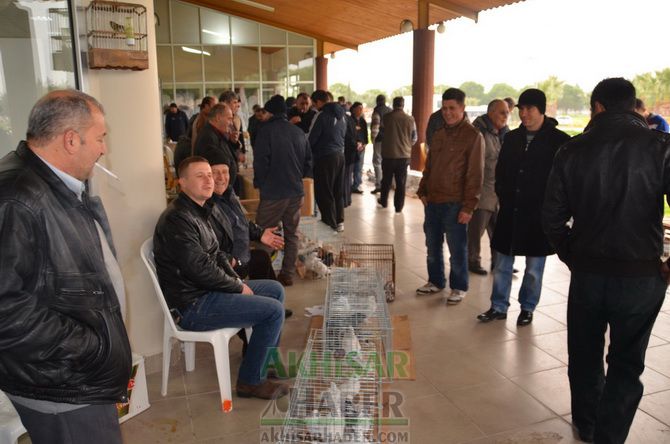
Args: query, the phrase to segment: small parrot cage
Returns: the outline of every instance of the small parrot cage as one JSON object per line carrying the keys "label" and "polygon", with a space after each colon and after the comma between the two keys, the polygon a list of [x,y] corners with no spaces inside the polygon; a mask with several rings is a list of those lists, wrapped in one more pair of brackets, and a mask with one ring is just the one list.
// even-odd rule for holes
{"label": "small parrot cage", "polygon": [[148,68],[147,10],[143,5],[100,0],[93,0],[87,8],[87,30],[89,68],[96,69],[120,69],[143,70]]}

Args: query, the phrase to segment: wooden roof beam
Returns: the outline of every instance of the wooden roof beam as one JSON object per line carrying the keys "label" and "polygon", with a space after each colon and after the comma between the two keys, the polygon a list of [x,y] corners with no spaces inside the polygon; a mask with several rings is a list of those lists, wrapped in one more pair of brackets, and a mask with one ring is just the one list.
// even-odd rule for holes
{"label": "wooden roof beam", "polygon": [[454,14],[468,18],[478,23],[478,14],[479,12],[463,6],[456,4],[451,1],[447,0],[428,0],[431,4],[439,8],[447,11]]}

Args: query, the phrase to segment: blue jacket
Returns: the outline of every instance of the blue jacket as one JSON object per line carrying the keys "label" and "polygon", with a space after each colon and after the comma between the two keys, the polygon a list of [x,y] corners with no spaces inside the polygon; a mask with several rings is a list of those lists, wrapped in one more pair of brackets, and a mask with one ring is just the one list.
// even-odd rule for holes
{"label": "blue jacket", "polygon": [[286,115],[275,115],[260,128],[256,137],[254,148],[254,187],[260,189],[260,200],[277,200],[304,196],[304,192],[302,178],[312,176],[312,157],[306,137],[302,130],[286,120]]}
{"label": "blue jacket", "polygon": [[312,153],[312,157],[316,160],[336,153],[343,153],[346,130],[345,111],[343,107],[333,101],[324,105],[321,110],[314,118],[314,123],[308,135]]}

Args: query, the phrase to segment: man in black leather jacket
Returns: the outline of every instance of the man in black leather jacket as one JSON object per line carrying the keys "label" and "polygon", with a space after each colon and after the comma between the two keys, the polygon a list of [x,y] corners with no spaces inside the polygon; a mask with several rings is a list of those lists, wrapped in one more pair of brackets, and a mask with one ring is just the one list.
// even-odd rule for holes
{"label": "man in black leather jacket", "polygon": [[119,305],[125,300],[122,277],[116,261],[109,225],[100,199],[87,196],[87,182],[95,163],[107,150],[104,140],[106,129],[102,106],[93,98],[78,91],[52,91],[36,103],[30,114],[26,140],[0,161],[0,319],[0,387],[14,404],[33,443],[122,443],[115,402],[127,402],[127,388],[131,367],[131,352]]}
{"label": "man in black leather jacket", "polygon": [[231,258],[219,249],[216,235],[209,222],[213,205],[206,203],[214,191],[214,184],[211,168],[206,159],[195,156],[183,161],[180,166],[179,181],[182,191],[159,218],[154,235],[154,255],[159,281],[168,305],[178,319],[179,325],[186,330],[205,331],[228,327],[254,327],[246,354],[240,367],[236,391],[239,397],[256,397],[268,399],[286,394],[288,390],[285,385],[267,380],[262,369],[268,348],[277,347],[284,318],[284,289],[278,282],[270,280],[254,280],[244,283],[235,272],[230,264]]}
{"label": "man in black leather jacket", "polygon": [[[663,302],[667,284],[661,275],[663,196],[670,194],[670,135],[648,129],[644,119],[634,112],[635,87],[625,79],[613,78],[601,81],[593,91],[591,99],[592,119],[583,134],[574,138],[557,152],[548,182],[543,212],[543,227],[550,241],[571,271],[567,318],[568,328],[569,375],[572,399],[572,421],[582,440],[600,443],[624,443],[643,392],[643,386],[639,379],[644,369],[644,358],[653,325]],[[610,335],[607,375],[603,369],[604,335],[609,324]]]}

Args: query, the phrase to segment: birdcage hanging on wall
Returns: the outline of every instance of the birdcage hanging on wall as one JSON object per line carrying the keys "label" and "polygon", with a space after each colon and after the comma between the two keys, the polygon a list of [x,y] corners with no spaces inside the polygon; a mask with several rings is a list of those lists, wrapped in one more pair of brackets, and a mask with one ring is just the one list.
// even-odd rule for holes
{"label": "birdcage hanging on wall", "polygon": [[112,1],[93,0],[87,8],[87,31],[89,68],[96,69],[120,69],[143,70],[148,68],[147,9],[143,6],[138,4],[124,3]]}

